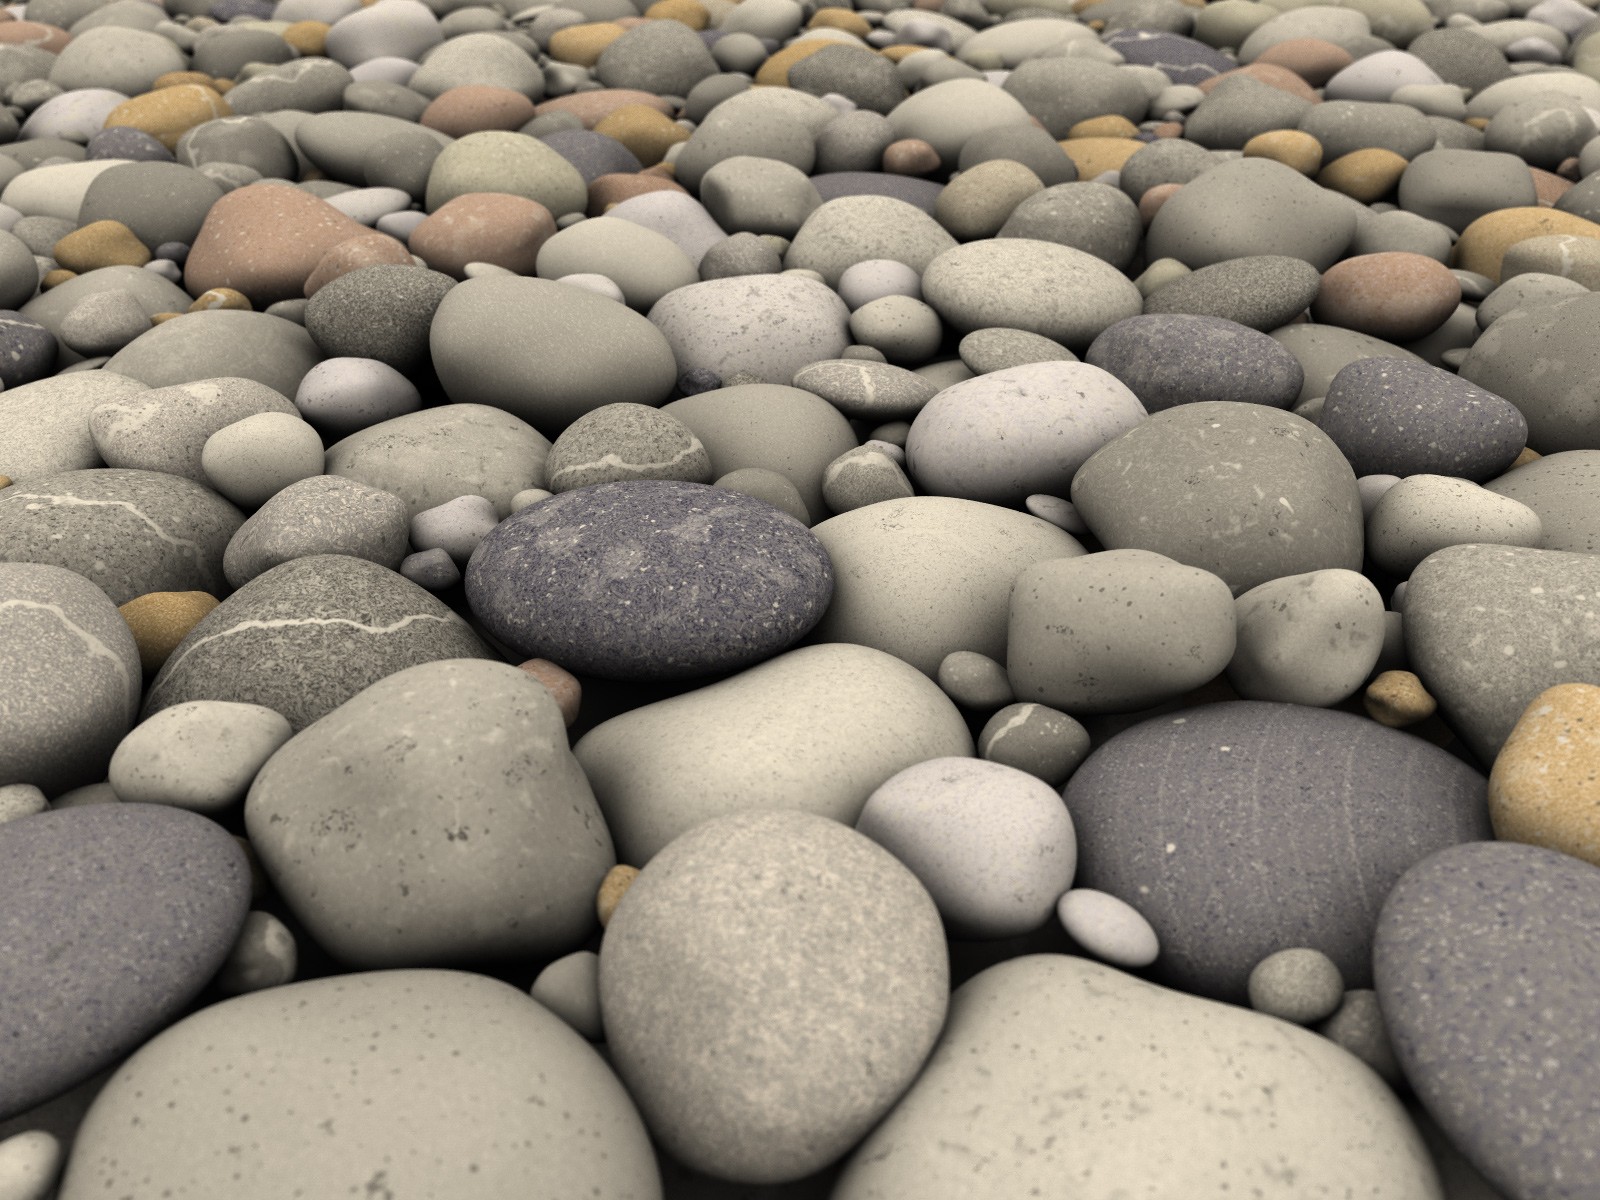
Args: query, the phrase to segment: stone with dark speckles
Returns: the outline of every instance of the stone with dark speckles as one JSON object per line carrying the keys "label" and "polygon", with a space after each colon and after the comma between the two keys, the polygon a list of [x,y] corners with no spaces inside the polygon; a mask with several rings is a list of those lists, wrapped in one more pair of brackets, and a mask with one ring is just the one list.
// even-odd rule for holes
{"label": "stone with dark speckles", "polygon": [[1600,494],[1600,450],[1573,450],[1544,456],[1486,483],[1487,490],[1523,503],[1539,514],[1543,530],[1541,549],[1594,553],[1600,552],[1600,505],[1595,504],[1595,497]]}
{"label": "stone with dark speckles", "polygon": [[1119,52],[1127,63],[1154,67],[1164,73],[1174,85],[1196,86],[1207,80],[1238,68],[1238,63],[1213,47],[1194,39],[1174,33],[1145,28],[1128,28],[1105,34],[1103,43]]}
{"label": "stone with dark speckles", "polygon": [[1258,961],[1281,948],[1310,947],[1330,956],[1351,988],[1369,986],[1372,929],[1389,888],[1412,864],[1444,846],[1491,837],[1484,776],[1428,742],[1347,713],[1284,703],[1233,700],[1143,721],[1095,749],[1069,781],[1063,794],[1080,842],[1077,885],[1103,890],[1134,905],[1156,930],[1162,949],[1157,976],[1172,987],[1235,1003],[1245,1003],[1247,978]]}
{"label": "stone with dark speckles", "polygon": [[1380,1007],[1404,1075],[1457,1149],[1504,1195],[1545,1200],[1580,1200],[1594,1195],[1600,1176],[1600,1032],[1600,870],[1568,855],[1531,845],[1486,841],[1443,849],[1412,867],[1393,888],[1380,914],[1374,946],[1374,971]]}
{"label": "stone with dark speckles", "polygon": [[30,383],[50,375],[56,363],[58,345],[55,335],[40,323],[13,310],[0,310],[0,385],[9,390]]}
{"label": "stone with dark speckles", "polygon": [[1084,360],[1116,376],[1137,395],[1148,412],[1162,411],[1180,404],[1211,400],[1228,400],[1286,408],[1295,402],[1303,382],[1303,370],[1292,354],[1263,333],[1235,321],[1219,317],[1173,313],[1151,314],[1131,317],[1104,330],[1089,347]]}
{"label": "stone with dark speckles", "polygon": [[250,889],[248,865],[235,840],[212,820],[169,806],[117,804],[39,813],[0,826],[0,941],[6,962],[0,985],[0,1120],[49,1100],[112,1064],[176,1017],[223,963],[246,916]]}
{"label": "stone with dark speckles", "polygon": [[1283,326],[1308,308],[1320,289],[1321,276],[1314,267],[1300,259],[1282,255],[1251,255],[1203,266],[1154,290],[1144,301],[1143,310],[1145,314],[1184,314],[1217,317],[1234,321],[1263,333]]}
{"label": "stone with dark speckles", "polygon": [[492,636],[528,657],[547,658],[570,670],[616,679],[683,679],[750,666],[787,648],[819,621],[833,592],[833,570],[825,549],[798,521],[755,499],[724,489],[679,480],[607,483],[568,492],[519,511],[489,534],[475,551],[464,575],[469,604]]}

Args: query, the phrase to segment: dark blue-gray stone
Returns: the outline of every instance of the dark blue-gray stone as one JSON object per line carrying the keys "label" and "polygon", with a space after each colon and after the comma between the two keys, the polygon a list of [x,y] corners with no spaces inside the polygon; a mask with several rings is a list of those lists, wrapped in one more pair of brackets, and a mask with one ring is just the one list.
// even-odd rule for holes
{"label": "dark blue-gray stone", "polygon": [[1213,704],[1145,721],[1111,738],[1086,758],[1063,792],[1078,838],[1079,866],[1074,885],[1101,889],[1132,904],[1155,928],[1163,949],[1154,969],[1168,985],[1220,1000],[1244,1003],[1249,972],[1266,955],[1295,946],[1319,949],[1338,965],[1347,987],[1369,987],[1372,930],[1389,889],[1408,867],[1442,847],[1490,837],[1485,778],[1458,759],[1422,739],[1347,713],[1283,703],[1237,701]]}
{"label": "dark blue-gray stone", "polygon": [[748,667],[787,648],[817,624],[831,599],[834,573],[826,550],[802,524],[768,504],[733,491],[678,480],[608,483],[567,492],[518,511],[492,531],[473,554],[464,576],[468,603],[491,636],[529,657],[547,658],[573,671],[614,679],[682,679]]}
{"label": "dark blue-gray stone", "polygon": [[0,824],[0,948],[6,968],[0,972],[0,1121],[48,1101],[119,1060],[178,1017],[227,958],[249,908],[250,870],[236,840],[212,820],[176,807],[123,803],[45,812]]}
{"label": "dark blue-gray stone", "polygon": [[1225,318],[1179,314],[1150,314],[1128,318],[1105,329],[1090,346],[1084,360],[1118,377],[1140,400],[1149,413],[1188,403],[1212,400],[1229,400],[1287,408],[1296,400],[1303,382],[1303,370],[1294,355],[1265,334]]}
{"label": "dark blue-gray stone", "polygon": [[1600,869],[1546,847],[1486,841],[1440,850],[1406,871],[1383,905],[1374,944],[1374,977],[1383,1019],[1406,1079],[1455,1147],[1505,1196],[1544,1200],[1588,1200],[1600,1186],[1600,940]]}
{"label": "dark blue-gray stone", "polygon": [[39,380],[53,373],[58,353],[58,343],[54,334],[37,321],[10,309],[0,309],[0,388],[11,389]]}
{"label": "dark blue-gray stone", "polygon": [[113,159],[175,163],[175,156],[162,142],[148,133],[127,126],[118,126],[99,131],[90,137],[87,143],[87,156],[88,160]]}
{"label": "dark blue-gray stone", "polygon": [[289,561],[257,576],[205,616],[177,646],[147,690],[142,720],[179,703],[207,699],[259,704],[280,712],[297,732],[380,679],[420,663],[451,658],[493,658],[470,627],[444,603],[394,571],[363,559],[339,555],[316,555]]}
{"label": "dark blue-gray stone", "polygon": [[543,135],[539,139],[559,154],[579,172],[587,186],[603,175],[616,173],[635,174],[642,170],[642,164],[627,147],[615,139],[588,129],[557,130]]}
{"label": "dark blue-gray stone", "polygon": [[1385,357],[1360,359],[1342,368],[1330,382],[1318,424],[1346,456],[1358,476],[1373,474],[1440,474],[1482,482],[1504,472],[1526,445],[1528,426],[1521,412],[1509,401],[1450,372],[1419,361]]}

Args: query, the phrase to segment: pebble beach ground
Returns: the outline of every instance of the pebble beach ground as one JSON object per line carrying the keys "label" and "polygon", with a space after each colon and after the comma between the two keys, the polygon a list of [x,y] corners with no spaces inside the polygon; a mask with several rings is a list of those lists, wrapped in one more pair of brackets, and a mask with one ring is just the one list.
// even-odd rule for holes
{"label": "pebble beach ground", "polygon": [[564,0],[528,7],[441,0],[32,0],[0,13],[0,1200],[1600,1200],[1600,18],[1584,0],[856,0]]}

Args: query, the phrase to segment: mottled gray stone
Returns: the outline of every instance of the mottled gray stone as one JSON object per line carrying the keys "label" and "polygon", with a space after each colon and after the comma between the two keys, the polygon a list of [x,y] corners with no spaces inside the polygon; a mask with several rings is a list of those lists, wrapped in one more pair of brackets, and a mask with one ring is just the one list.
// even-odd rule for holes
{"label": "mottled gray stone", "polygon": [[219,377],[244,377],[263,384],[286,396],[294,396],[303,377],[323,356],[305,328],[289,320],[259,312],[218,309],[186,314],[182,321],[167,321],[135,339],[106,362],[103,368],[157,388]]}
{"label": "mottled gray stone", "polygon": [[293,483],[278,492],[244,522],[228,544],[222,564],[230,586],[239,588],[271,568],[291,560],[316,555],[349,555],[396,570],[408,551],[408,519],[405,502],[398,496],[336,475],[319,475]]}
{"label": "mottled gray stone", "polygon": [[1028,331],[1003,327],[992,327],[972,331],[961,339],[957,349],[962,361],[976,376],[1015,367],[1045,362],[1078,362],[1076,355],[1054,340]]}
{"label": "mottled gray stone", "polygon": [[808,176],[789,164],[770,159],[745,155],[722,159],[703,173],[698,194],[702,203],[721,227],[730,231],[774,235],[792,239],[810,215],[823,201]]}
{"label": "mottled gray stone", "polygon": [[1459,369],[1460,377],[1512,402],[1528,421],[1528,446],[1542,454],[1600,446],[1600,342],[1587,333],[1600,318],[1600,293],[1591,293],[1531,311],[1518,319],[1495,322],[1473,345]]}
{"label": "mottled gray stone", "polygon": [[830,287],[806,276],[782,274],[734,277],[690,284],[666,295],[651,308],[648,318],[670,350],[680,372],[702,368],[713,370],[726,380],[740,371],[770,384],[787,384],[800,368],[817,361],[838,358],[850,341],[848,309]]}
{"label": "mottled gray stone", "polygon": [[1526,165],[1514,155],[1482,150],[1442,148],[1429,150],[1413,158],[1402,175],[1398,187],[1398,199],[1401,209],[1444,224],[1459,234],[1476,218],[1503,208],[1534,206],[1538,198]]}
{"label": "mottled gray stone", "polygon": [[670,27],[660,22],[651,22],[630,30],[607,46],[594,66],[595,77],[608,88],[639,89],[658,95],[686,96],[694,85],[718,72],[718,67],[705,43],[686,26],[674,21]]}
{"label": "mottled gray stone", "polygon": [[1443,28],[1423,32],[1406,47],[1408,53],[1418,58],[1443,80],[1476,92],[1513,75],[1504,54],[1489,40],[1468,29]]}
{"label": "mottled gray stone", "polygon": [[1362,148],[1380,148],[1389,150],[1411,161],[1434,147],[1436,136],[1431,125],[1419,110],[1405,104],[1349,100],[1330,100],[1310,107],[1304,113],[1297,128],[1316,138],[1323,148],[1323,161],[1327,163]]}
{"label": "mottled gray stone", "polygon": [[1600,553],[1600,508],[1594,501],[1600,487],[1600,450],[1573,450],[1542,457],[1484,484],[1489,491],[1519,501],[1539,514],[1543,530],[1540,549],[1594,553]]}
{"label": "mottled gray stone", "polygon": [[1276,330],[1307,309],[1318,293],[1321,277],[1315,268],[1300,259],[1279,255],[1250,255],[1206,266],[1157,287],[1144,301],[1143,312],[1147,315],[1182,315],[1221,318],[1263,333]]}
{"label": "mottled gray stone", "polygon": [[1118,70],[1115,66],[1079,56],[1029,58],[1009,73],[1002,86],[1032,116],[1039,119],[1054,139],[1066,138],[1068,130],[1078,122],[1095,116],[1121,115],[1135,122],[1145,118],[1150,99],[1133,75]]}
{"label": "mottled gray stone", "polygon": [[1085,361],[1114,375],[1135,393],[1148,412],[1162,411],[1185,403],[1226,400],[1286,408],[1296,400],[1303,382],[1303,372],[1297,360],[1271,338],[1239,322],[1212,316],[1163,313],[1131,317],[1110,327],[1095,339],[1086,353]]}
{"label": "mottled gray stone", "polygon": [[1055,185],[1022,200],[1012,211],[995,236],[1001,238],[1023,238],[1055,243],[1084,251],[1121,270],[1130,264],[1138,248],[1144,226],[1136,205],[1122,191],[1098,182],[1074,182]]}
{"label": "mottled gray stone", "polygon": [[834,94],[845,96],[861,109],[887,114],[906,98],[907,92],[892,63],[881,56],[848,43],[837,46],[829,46],[790,65],[787,75],[789,87],[818,96]]}
{"label": "mottled gray stone", "polygon": [[[745,1184],[800,1180],[837,1160],[886,1114],[915,1077],[941,1029],[948,1001],[948,958],[938,911],[917,879],[887,851],[830,819],[799,812],[754,812],[719,817],[684,835],[655,857],[631,886],[610,923],[600,954],[600,1002],[612,1061],[657,1136],[677,1160]],[[708,1061],[703,1052],[708,1038],[725,1050]],[[831,882],[818,889],[819,871]]]}
{"label": "mottled gray stone", "polygon": [[176,648],[146,692],[144,718],[189,700],[216,699],[264,705],[283,714],[297,732],[374,682],[407,667],[436,659],[492,657],[461,617],[416,585],[378,564],[342,555],[320,555],[292,560],[257,577],[205,616]]}
{"label": "mottled gray stone", "polygon": [[1388,895],[1379,920],[1373,952],[1378,1001],[1404,1075],[1458,1151],[1504,1196],[1579,1195],[1594,1177],[1596,1147],[1586,1132],[1600,1122],[1600,1010],[1595,1003],[1600,974],[1600,872],[1586,862],[1542,847],[1486,841],[1444,849],[1408,870]]}
{"label": "mottled gray stone", "polygon": [[1184,139],[1209,149],[1240,150],[1253,136],[1273,130],[1295,129],[1313,106],[1310,101],[1248,76],[1236,75],[1220,81],[1187,116],[1184,123]]}
{"label": "mottled gray stone", "polygon": [[579,418],[556,439],[546,461],[547,488],[554,494],[599,484],[637,480],[674,480],[709,485],[713,477],[709,455],[701,442],[684,423],[670,414],[642,404],[608,404]]}
{"label": "mottled gray stone", "polygon": [[49,563],[76,571],[98,585],[118,606],[148,592],[197,590],[219,595],[227,590],[222,568],[223,550],[244,519],[239,510],[207,487],[183,478],[144,470],[94,469],[39,476],[0,492],[0,561]]}
{"label": "mottled gray stone", "polygon": [[528,657],[547,658],[573,671],[618,679],[682,679],[746,667],[786,648],[817,624],[832,594],[833,572],[826,553],[802,525],[768,505],[727,490],[676,481],[641,481],[582,488],[523,509],[501,524],[478,546],[465,573],[468,602],[492,636]]}
{"label": "mottled gray stone", "polygon": [[108,466],[159,472],[205,484],[209,483],[200,461],[205,441],[216,431],[255,414],[270,412],[299,415],[290,400],[266,385],[245,378],[223,377],[136,392],[98,405],[89,416],[89,429],[97,450]]}
{"label": "mottled gray stone", "polygon": [[1285,577],[1263,583],[1236,598],[1237,647],[1227,669],[1228,681],[1242,698],[1327,707],[1349,698],[1369,679],[1384,648],[1386,615],[1381,594],[1365,576],[1354,570],[1332,569]]}
{"label": "mottled gray stone", "polygon": [[1183,138],[1166,138],[1152,141],[1133,153],[1124,163],[1119,172],[1118,185],[1133,200],[1138,201],[1149,188],[1168,183],[1185,184],[1221,161],[1220,157]]}
{"label": "mottled gray stone", "polygon": [[86,190],[78,218],[80,225],[110,219],[126,224],[146,246],[154,248],[168,242],[193,243],[211,206],[223,195],[222,188],[197,170],[172,162],[132,162],[113,167],[96,177]]}
{"label": "mottled gray stone", "polygon": [[813,393],[833,404],[842,414],[851,419],[878,422],[909,420],[938,393],[935,386],[914,372],[890,364],[851,359],[818,361],[801,368],[793,377],[793,386]]}
{"label": "mottled gray stone", "polygon": [[856,263],[884,259],[897,261],[920,273],[940,254],[956,246],[956,241],[933,217],[907,202],[886,196],[855,195],[829,200],[813,211],[795,235],[785,258],[785,267],[816,270],[831,287],[837,287],[844,272]]}
{"label": "mottled gray stone", "polygon": [[14,1026],[0,1049],[0,1117],[11,1117],[51,1099],[115,1063],[181,1015],[226,958],[247,911],[250,887],[247,863],[235,840],[212,820],[169,807],[117,804],[35,815],[6,823],[0,842],[0,911],[4,911],[7,964],[0,1000],[7,1012],[30,1014]]}
{"label": "mottled gray stone", "polygon": [[371,358],[408,373],[428,362],[429,331],[436,310],[455,282],[449,275],[416,266],[376,265],[353,270],[322,286],[306,305],[304,326],[326,356]]}
{"label": "mottled gray stone", "polygon": [[476,85],[502,87],[519,92],[538,102],[544,96],[544,78],[537,62],[517,45],[493,33],[469,32],[449,39],[428,54],[408,81],[407,86],[431,100],[453,87]]}
{"label": "mottled gray stone", "polygon": [[0,390],[0,473],[19,483],[38,476],[93,468],[102,464],[90,432],[90,414],[101,404],[145,391],[144,383],[102,369],[49,377],[24,386]]}
{"label": "mottled gray stone", "polygon": [[1074,162],[1045,130],[1028,121],[997,125],[974,133],[963,142],[957,165],[960,170],[965,171],[983,162],[999,159],[1017,162],[1031,170],[1046,187],[1076,181],[1077,171]]}
{"label": "mottled gray stone", "polygon": [[291,737],[292,731],[283,715],[262,706],[203,699],[168,708],[138,726],[119,742],[107,771],[107,781],[122,802],[166,804],[210,815],[221,814],[243,800],[251,781],[270,756]]}
{"label": "mottled gray stone", "polygon": [[1293,354],[1301,366],[1305,378],[1299,397],[1300,403],[1325,397],[1332,381],[1343,368],[1357,361],[1374,358],[1398,359],[1421,363],[1421,358],[1407,349],[1359,331],[1335,326],[1301,322],[1274,329],[1270,336]]}

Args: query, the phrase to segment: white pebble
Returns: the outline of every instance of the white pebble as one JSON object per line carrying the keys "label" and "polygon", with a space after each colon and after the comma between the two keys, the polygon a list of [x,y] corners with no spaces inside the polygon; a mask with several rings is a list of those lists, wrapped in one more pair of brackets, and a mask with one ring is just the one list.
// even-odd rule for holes
{"label": "white pebble", "polygon": [[307,422],[340,437],[421,409],[421,396],[415,385],[395,368],[379,360],[356,357],[333,357],[316,364],[303,378],[294,397],[295,405]]}
{"label": "white pebble", "polygon": [[551,497],[553,493],[541,488],[530,488],[517,492],[510,501],[510,511],[514,512]]}
{"label": "white pebble", "polygon": [[255,777],[270,756],[292,736],[292,726],[279,712],[261,705],[215,700],[200,700],[179,704],[158,712],[134,728],[121,740],[110,761],[107,779],[124,802],[163,804],[208,814],[220,812],[243,800]]}
{"label": "white pebble", "polygon": [[51,1193],[62,1166],[63,1150],[57,1138],[44,1130],[30,1130],[0,1141],[0,1200],[42,1200]]}
{"label": "white pebble", "polygon": [[47,799],[43,791],[34,785],[18,783],[0,787],[0,824],[23,817],[33,815],[47,810],[49,806]]}
{"label": "white pebble", "polygon": [[255,510],[288,485],[323,473],[324,451],[321,437],[314,428],[299,417],[280,412],[259,413],[229,425],[211,435],[202,448],[201,467],[214,489],[242,508]]}
{"label": "white pebble", "polygon": [[247,915],[234,946],[215,978],[217,989],[227,996],[239,995],[289,983],[294,979],[298,963],[297,945],[292,933],[277,917],[262,911],[251,911]]}
{"label": "white pebble", "polygon": [[594,273],[577,273],[560,277],[557,282],[580,288],[608,298],[620,303],[625,303],[624,293],[616,283],[606,276]]}
{"label": "white pebble", "polygon": [[326,198],[326,203],[365,226],[374,226],[383,217],[409,209],[412,200],[408,192],[398,188],[381,186],[358,188]]}
{"label": "white pebble", "polygon": [[854,310],[878,299],[890,296],[903,296],[916,299],[921,299],[920,274],[912,267],[894,260],[879,259],[860,262],[849,267],[842,273],[836,290],[848,307]]}
{"label": "white pebble", "polygon": [[482,540],[499,522],[494,503],[481,495],[465,495],[418,513],[411,519],[410,542],[420,551],[443,549],[458,566],[464,565]]}
{"label": "white pebble", "polygon": [[408,242],[411,234],[426,218],[428,214],[418,211],[400,211],[387,214],[379,218],[375,226],[378,231],[394,237],[403,242]]}
{"label": "white pebble", "polygon": [[1057,915],[1067,933],[1095,958],[1126,969],[1144,967],[1155,961],[1159,953],[1159,937],[1144,916],[1126,902],[1105,892],[1086,888],[1077,888],[1066,892],[1057,903]]}

